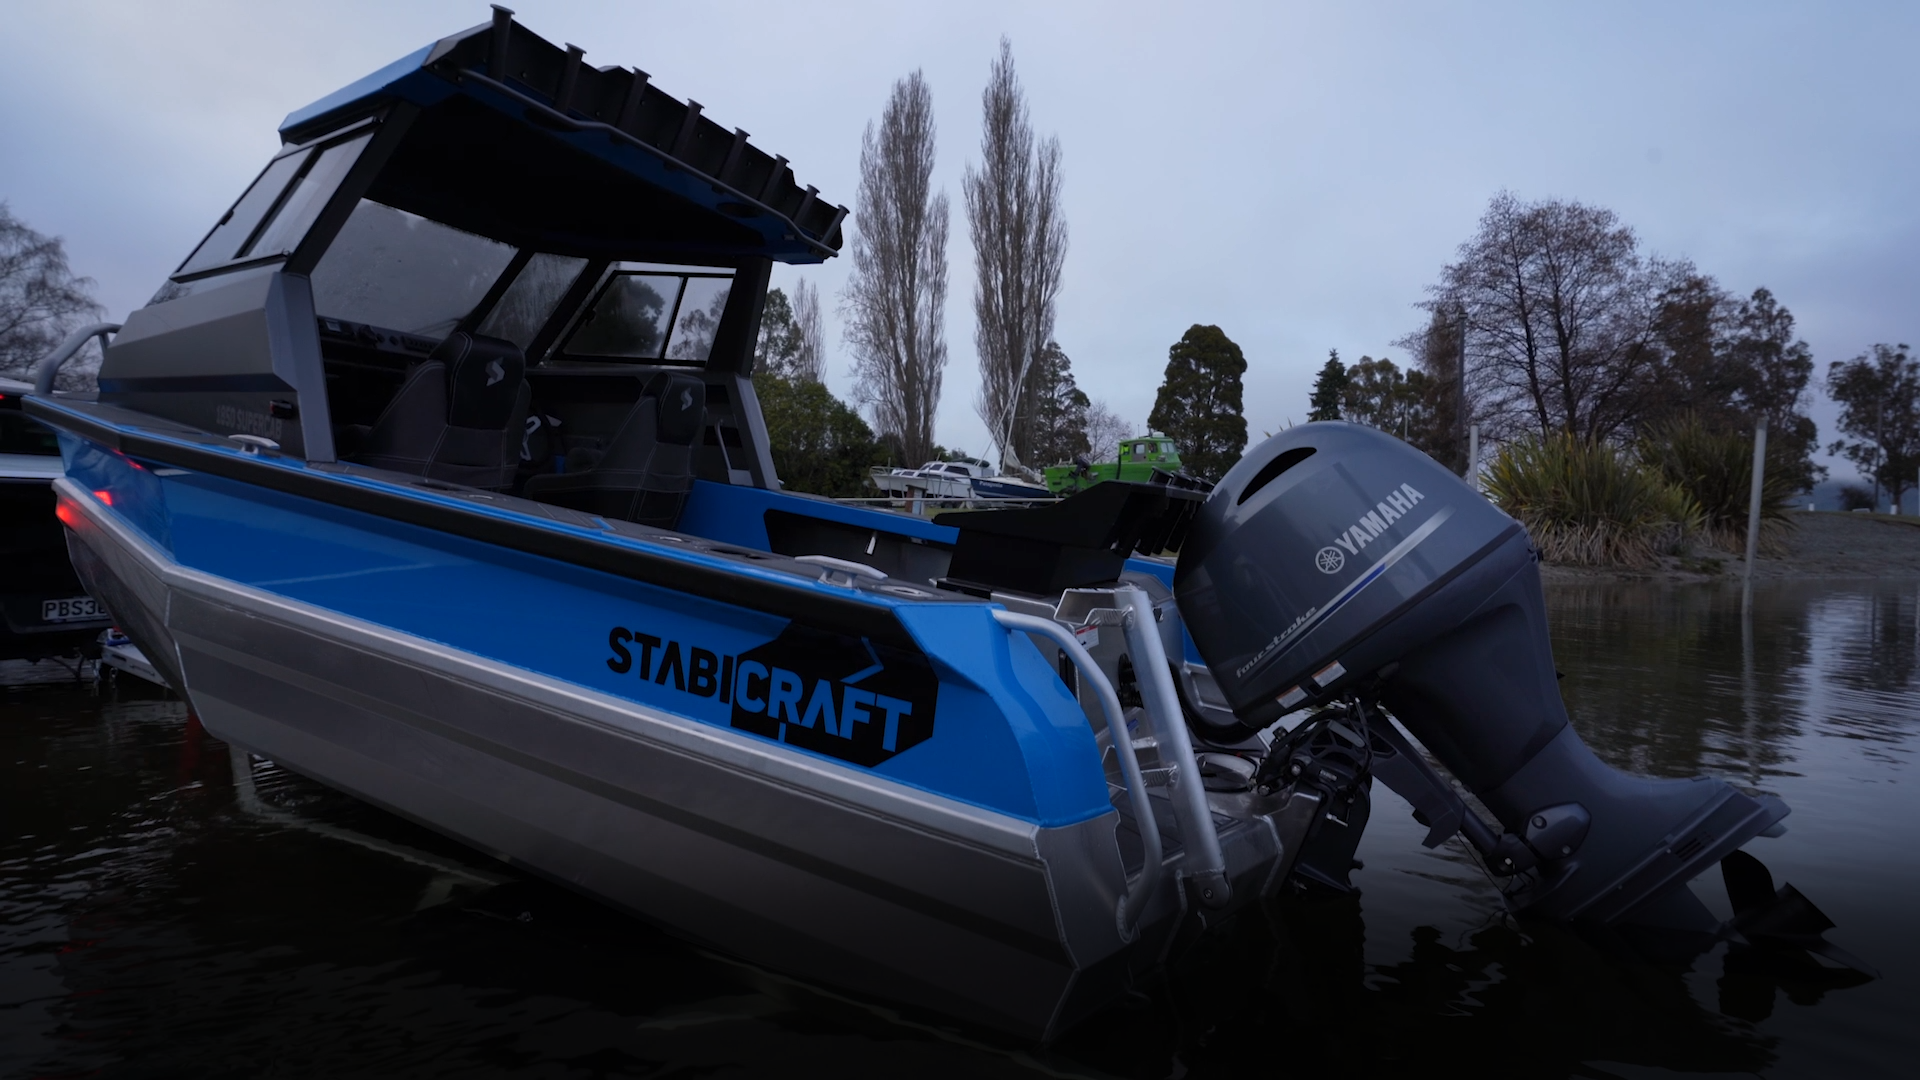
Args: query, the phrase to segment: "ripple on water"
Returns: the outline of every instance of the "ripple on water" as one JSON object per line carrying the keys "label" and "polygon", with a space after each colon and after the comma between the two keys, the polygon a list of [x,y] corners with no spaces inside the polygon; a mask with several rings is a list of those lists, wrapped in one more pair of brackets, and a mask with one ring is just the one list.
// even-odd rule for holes
{"label": "ripple on water", "polygon": [[[1574,725],[1606,761],[1666,777],[1712,772],[1792,804],[1788,835],[1753,848],[1840,922],[1832,937],[1885,970],[1883,981],[1847,989],[1808,972],[1752,971],[1724,949],[1670,960],[1505,915],[1497,888],[1456,839],[1429,852],[1404,803],[1378,786],[1355,896],[1290,896],[1221,926],[1155,982],[1042,1051],[906,1017],[714,956],[271,765],[250,764],[259,800],[282,816],[250,814],[236,798],[229,750],[189,721],[183,704],[130,686],[96,691],[64,673],[2,665],[0,754],[0,1074],[254,1075],[274,1066],[310,1074],[577,1076],[830,1071],[840,1075],[1264,1075],[1292,1070],[1404,1071],[1451,1062],[1542,1074],[1641,1075],[1650,1070],[1809,1076],[1904,1072],[1916,1050],[1920,963],[1909,913],[1920,883],[1920,797],[1907,779],[1920,723],[1920,587],[1875,584],[1763,587],[1746,613],[1734,589],[1586,584],[1549,590],[1556,658]],[[1709,906],[1726,907],[1716,881],[1696,887]]]}

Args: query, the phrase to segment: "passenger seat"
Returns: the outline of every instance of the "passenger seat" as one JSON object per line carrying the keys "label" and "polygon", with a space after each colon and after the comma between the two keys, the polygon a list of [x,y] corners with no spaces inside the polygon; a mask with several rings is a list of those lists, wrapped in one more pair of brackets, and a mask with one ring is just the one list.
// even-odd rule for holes
{"label": "passenger seat", "polygon": [[536,475],[526,481],[524,497],[585,512],[661,528],[674,528],[692,484],[692,452],[705,420],[705,384],[698,378],[687,374],[660,372],[648,379],[639,396],[602,452],[578,447],[566,456],[566,473]]}
{"label": "passenger seat", "polygon": [[493,490],[508,490],[514,481],[531,393],[524,379],[525,359],[519,347],[506,340],[456,331],[432,351],[427,360],[410,369],[400,390],[372,426],[341,429],[341,457],[361,464],[446,482]]}

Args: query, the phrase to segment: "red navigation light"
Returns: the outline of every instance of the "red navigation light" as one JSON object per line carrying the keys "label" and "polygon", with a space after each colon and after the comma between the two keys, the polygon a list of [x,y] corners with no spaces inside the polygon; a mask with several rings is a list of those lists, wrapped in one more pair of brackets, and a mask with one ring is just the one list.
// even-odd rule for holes
{"label": "red navigation light", "polygon": [[69,526],[76,526],[76,516],[71,504],[63,500],[56,506],[56,516],[65,524]]}
{"label": "red navigation light", "polygon": [[112,506],[113,502],[110,491],[106,490],[96,490],[91,493],[104,504],[108,506]]}

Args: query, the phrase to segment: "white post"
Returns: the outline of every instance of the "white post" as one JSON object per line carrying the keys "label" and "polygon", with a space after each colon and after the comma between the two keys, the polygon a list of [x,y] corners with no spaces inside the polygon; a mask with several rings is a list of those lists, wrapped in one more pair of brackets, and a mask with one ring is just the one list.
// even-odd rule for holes
{"label": "white post", "polygon": [[1765,450],[1767,433],[1767,419],[1763,415],[1756,426],[1753,462],[1751,472],[1750,499],[1746,548],[1746,562],[1745,577],[1750,585],[1757,550],[1760,522]]}

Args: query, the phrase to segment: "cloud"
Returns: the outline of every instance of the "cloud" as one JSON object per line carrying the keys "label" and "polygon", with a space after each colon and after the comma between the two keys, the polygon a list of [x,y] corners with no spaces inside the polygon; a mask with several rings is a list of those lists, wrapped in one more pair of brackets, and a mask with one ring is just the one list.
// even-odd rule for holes
{"label": "cloud", "polygon": [[[1311,377],[1326,353],[1396,355],[1390,343],[1421,321],[1413,307],[1499,188],[1613,207],[1658,252],[1689,256],[1733,290],[1768,285],[1796,314],[1823,367],[1878,340],[1919,339],[1910,298],[1920,293],[1910,181],[1920,170],[1920,96],[1903,54],[1920,23],[1912,6],[1819,8],[1488,4],[1475,7],[1239,4],[684,4],[520,3],[518,20],[546,38],[584,45],[589,62],[643,67],[659,86],[792,159],[798,175],[835,202],[853,203],[860,132],[897,78],[918,66],[932,84],[942,132],[937,180],[954,201],[948,372],[937,434],[944,444],[983,449],[986,431],[973,414],[972,265],[959,198],[961,168],[978,153],[978,98],[999,35],[1010,34],[1037,130],[1062,139],[1071,240],[1057,331],[1084,387],[1143,424],[1171,344],[1193,322],[1219,324],[1248,354],[1247,420],[1255,433],[1302,417]],[[76,268],[99,279],[102,298],[117,312],[141,304],[264,162],[284,114],[438,37],[487,19],[482,3],[16,5],[0,53],[0,195],[37,228],[66,236]],[[806,273],[822,287],[829,311],[847,269],[843,258],[820,268],[779,270],[776,285]],[[829,382],[845,394],[848,359],[830,326]]]}

